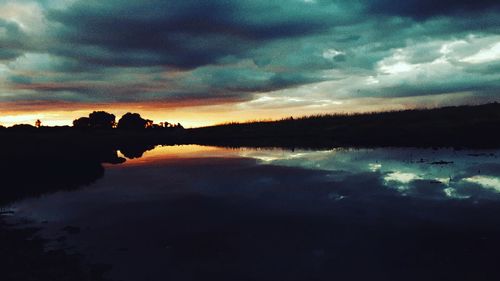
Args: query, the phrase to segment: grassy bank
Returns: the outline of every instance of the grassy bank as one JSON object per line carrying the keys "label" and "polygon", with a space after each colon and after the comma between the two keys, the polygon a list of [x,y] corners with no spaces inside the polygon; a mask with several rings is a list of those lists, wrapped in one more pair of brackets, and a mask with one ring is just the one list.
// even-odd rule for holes
{"label": "grassy bank", "polygon": [[500,146],[500,103],[485,104],[487,105],[450,107],[431,109],[397,111],[348,115],[327,115],[311,116],[295,119],[291,118],[276,121],[272,121],[226,124],[188,130],[187,139],[191,143],[237,146],[292,146],[307,147],[354,146],[453,147],[491,148]]}

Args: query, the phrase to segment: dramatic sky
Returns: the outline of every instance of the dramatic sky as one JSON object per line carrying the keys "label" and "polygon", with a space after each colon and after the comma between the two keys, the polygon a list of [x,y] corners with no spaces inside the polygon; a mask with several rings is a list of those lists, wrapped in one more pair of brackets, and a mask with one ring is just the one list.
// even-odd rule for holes
{"label": "dramatic sky", "polygon": [[31,123],[38,117],[46,124],[70,124],[71,120],[94,110],[106,110],[119,115],[132,110],[157,121],[176,121],[191,126],[219,123],[224,121],[274,118],[333,112],[352,112],[462,104],[474,104],[500,100],[500,0],[405,0],[142,0],[0,0],[0,124]]}

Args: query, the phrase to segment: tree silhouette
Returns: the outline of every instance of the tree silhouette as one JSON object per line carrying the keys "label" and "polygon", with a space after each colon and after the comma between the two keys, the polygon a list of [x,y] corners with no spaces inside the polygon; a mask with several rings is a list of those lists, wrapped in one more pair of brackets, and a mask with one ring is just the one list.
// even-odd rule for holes
{"label": "tree silhouette", "polygon": [[90,127],[89,118],[87,117],[82,117],[73,121],[73,127],[78,128],[88,128]]}
{"label": "tree silhouette", "polygon": [[102,111],[94,111],[93,113],[89,114],[89,125],[91,128],[100,129],[110,129],[114,127],[116,122],[115,121],[115,115]]}
{"label": "tree silhouette", "polygon": [[40,128],[42,123],[40,119],[37,119],[35,123],[35,127]]}
{"label": "tree silhouette", "polygon": [[138,130],[152,127],[153,123],[153,121],[151,120],[145,119],[140,116],[140,114],[136,113],[131,113],[129,112],[122,116],[119,121],[118,124],[117,128],[119,129],[132,130]]}

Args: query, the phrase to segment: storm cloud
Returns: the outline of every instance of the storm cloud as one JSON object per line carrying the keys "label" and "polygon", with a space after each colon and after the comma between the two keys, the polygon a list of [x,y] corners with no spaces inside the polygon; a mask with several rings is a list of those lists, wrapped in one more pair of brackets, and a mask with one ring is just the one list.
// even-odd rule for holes
{"label": "storm cloud", "polygon": [[445,0],[441,1],[425,0],[409,0],[404,2],[392,0],[376,0],[367,2],[370,11],[382,14],[411,17],[418,20],[424,20],[432,17],[441,16],[447,16],[451,15],[456,16],[466,16],[483,12],[495,11],[496,13],[500,7],[500,2],[493,0],[484,0],[480,1],[468,0]]}
{"label": "storm cloud", "polygon": [[282,108],[296,100],[330,111],[341,105],[344,100],[354,101],[366,98],[382,98],[419,97],[414,103],[446,94],[453,103],[454,94],[460,102],[473,102],[480,98],[495,100],[499,99],[500,81],[500,6],[497,1],[407,1],[379,0],[375,1],[305,0],[282,0],[278,1],[250,0],[235,1],[219,0],[157,0],[137,1],[115,0],[0,0],[0,102],[18,102],[41,101],[91,103],[151,102],[197,104],[243,104],[247,106],[263,106],[261,100],[278,103],[269,107]]}

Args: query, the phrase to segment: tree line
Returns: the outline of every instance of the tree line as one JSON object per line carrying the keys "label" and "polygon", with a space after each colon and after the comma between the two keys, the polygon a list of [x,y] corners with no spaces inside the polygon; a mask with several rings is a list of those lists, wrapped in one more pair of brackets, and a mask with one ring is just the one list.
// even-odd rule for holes
{"label": "tree line", "polygon": [[[131,130],[154,129],[185,129],[180,123],[175,124],[167,122],[162,122],[156,123],[152,120],[143,118],[139,113],[131,113],[129,112],[125,114],[116,122],[116,115],[103,111],[94,111],[87,116],[78,118],[72,121],[73,128],[80,129],[112,129]],[[50,128],[42,125],[42,120],[37,119],[34,125],[26,124],[17,124],[10,127],[15,130],[29,130],[37,128]],[[5,127],[0,125],[0,129],[6,129]],[[62,126],[66,128],[70,126]]]}
{"label": "tree line", "polygon": [[167,122],[156,123],[152,120],[142,118],[139,113],[125,113],[116,123],[116,115],[103,111],[95,111],[90,113],[88,117],[81,117],[73,121],[73,127],[81,129],[112,129],[114,128],[126,130],[134,130],[149,129],[168,128],[183,129],[183,127],[180,123],[174,124]]}

